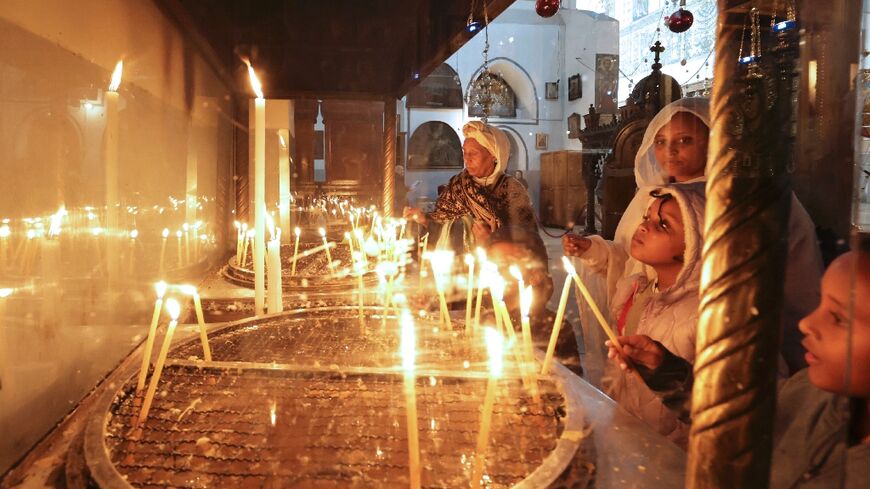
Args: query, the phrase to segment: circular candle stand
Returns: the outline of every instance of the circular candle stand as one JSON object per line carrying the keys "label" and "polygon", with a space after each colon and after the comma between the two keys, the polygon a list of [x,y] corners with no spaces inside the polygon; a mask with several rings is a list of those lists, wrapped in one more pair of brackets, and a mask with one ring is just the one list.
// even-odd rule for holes
{"label": "circular candle stand", "polygon": [[[94,486],[105,488],[158,487],[409,487],[408,451],[399,328],[394,309],[364,308],[364,329],[360,324],[357,307],[332,307],[289,311],[278,315],[244,320],[220,326],[209,333],[213,362],[201,362],[202,351],[198,337],[178,344],[171,350],[148,419],[138,427],[132,424],[143,398],[135,392],[137,370],[125,373],[126,382],[106,392],[85,429],[83,443],[84,463]],[[484,473],[490,487],[540,488],[553,487],[592,487],[594,472],[594,450],[580,399],[580,380],[556,364],[551,375],[538,378],[540,400],[534,400],[524,388],[515,364],[509,360],[499,382]],[[480,420],[480,409],[488,378],[486,349],[480,335],[464,336],[465,325],[454,321],[452,332],[433,327],[436,320],[417,316],[415,378],[423,487],[469,487]]]}

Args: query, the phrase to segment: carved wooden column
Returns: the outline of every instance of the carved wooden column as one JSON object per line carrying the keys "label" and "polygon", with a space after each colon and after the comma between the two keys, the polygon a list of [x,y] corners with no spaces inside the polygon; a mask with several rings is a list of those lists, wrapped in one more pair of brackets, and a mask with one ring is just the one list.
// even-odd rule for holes
{"label": "carved wooden column", "polygon": [[392,216],[394,211],[393,206],[395,190],[396,141],[396,99],[392,97],[385,98],[384,109],[384,127],[383,134],[384,140],[383,147],[384,151],[383,174],[383,195],[382,206],[384,216]]}
{"label": "carved wooden column", "polygon": [[784,66],[762,73],[759,67],[737,63],[741,37],[749,15],[745,0],[718,0],[715,81],[711,104],[712,120],[708,172],[700,314],[697,342],[698,354],[694,364],[695,382],[692,397],[692,423],[689,442],[686,487],[695,488],[768,487],[776,393],[776,377],[787,238],[787,226],[791,200],[787,166],[791,156],[792,68]]}

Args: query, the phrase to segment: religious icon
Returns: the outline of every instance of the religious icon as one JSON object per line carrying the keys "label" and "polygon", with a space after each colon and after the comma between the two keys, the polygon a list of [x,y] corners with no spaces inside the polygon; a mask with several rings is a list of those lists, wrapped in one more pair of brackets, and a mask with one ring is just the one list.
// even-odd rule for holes
{"label": "religious icon", "polygon": [[568,97],[569,101],[573,101],[582,97],[582,86],[581,79],[579,74],[576,74],[568,78]]}
{"label": "religious icon", "polygon": [[558,100],[559,96],[559,82],[545,82],[545,99],[550,100]]}
{"label": "religious icon", "polygon": [[548,133],[536,133],[535,138],[535,148],[539,150],[546,150],[548,147]]}

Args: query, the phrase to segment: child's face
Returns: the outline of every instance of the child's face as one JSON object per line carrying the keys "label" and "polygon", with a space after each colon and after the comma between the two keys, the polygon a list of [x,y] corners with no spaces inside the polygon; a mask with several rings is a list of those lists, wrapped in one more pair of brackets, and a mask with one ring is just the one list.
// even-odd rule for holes
{"label": "child's face", "polygon": [[659,130],[654,139],[654,150],[656,159],[667,174],[678,182],[682,182],[703,176],[706,167],[709,130],[701,120],[687,112],[679,112],[665,125]]}
{"label": "child's face", "polygon": [[[821,288],[822,295],[819,307],[800,322],[800,329],[805,336],[802,343],[807,350],[806,359],[809,365],[809,378],[816,387],[824,390],[854,397],[870,398],[870,302],[865,299],[870,296],[870,255],[865,255],[859,260],[856,252],[850,252],[834,261],[823,276]],[[851,341],[852,345],[851,380],[848,390],[844,387],[848,341],[849,308],[853,274],[857,274],[854,289],[854,304]]]}
{"label": "child's face", "polygon": [[633,235],[630,248],[631,256],[643,263],[652,266],[677,265],[682,266],[682,260],[685,249],[685,234],[679,206],[675,200],[671,199],[667,200],[656,198]]}

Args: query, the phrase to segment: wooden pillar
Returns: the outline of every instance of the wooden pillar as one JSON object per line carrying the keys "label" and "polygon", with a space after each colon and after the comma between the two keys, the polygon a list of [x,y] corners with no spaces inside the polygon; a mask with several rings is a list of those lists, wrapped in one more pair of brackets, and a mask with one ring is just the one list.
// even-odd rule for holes
{"label": "wooden pillar", "polygon": [[762,72],[737,63],[741,37],[749,15],[745,0],[718,0],[715,79],[711,107],[712,120],[708,172],[700,314],[694,370],[695,378],[686,480],[687,488],[767,488],[772,452],[772,434],[775,409],[778,348],[785,265],[787,227],[791,198],[787,168],[791,154],[792,74],[773,69]]}
{"label": "wooden pillar", "polygon": [[384,216],[393,216],[393,208],[395,189],[396,142],[396,99],[392,97],[387,97],[384,103],[384,126],[383,135],[384,139],[383,148],[384,152],[383,171],[383,200],[382,204]]}

